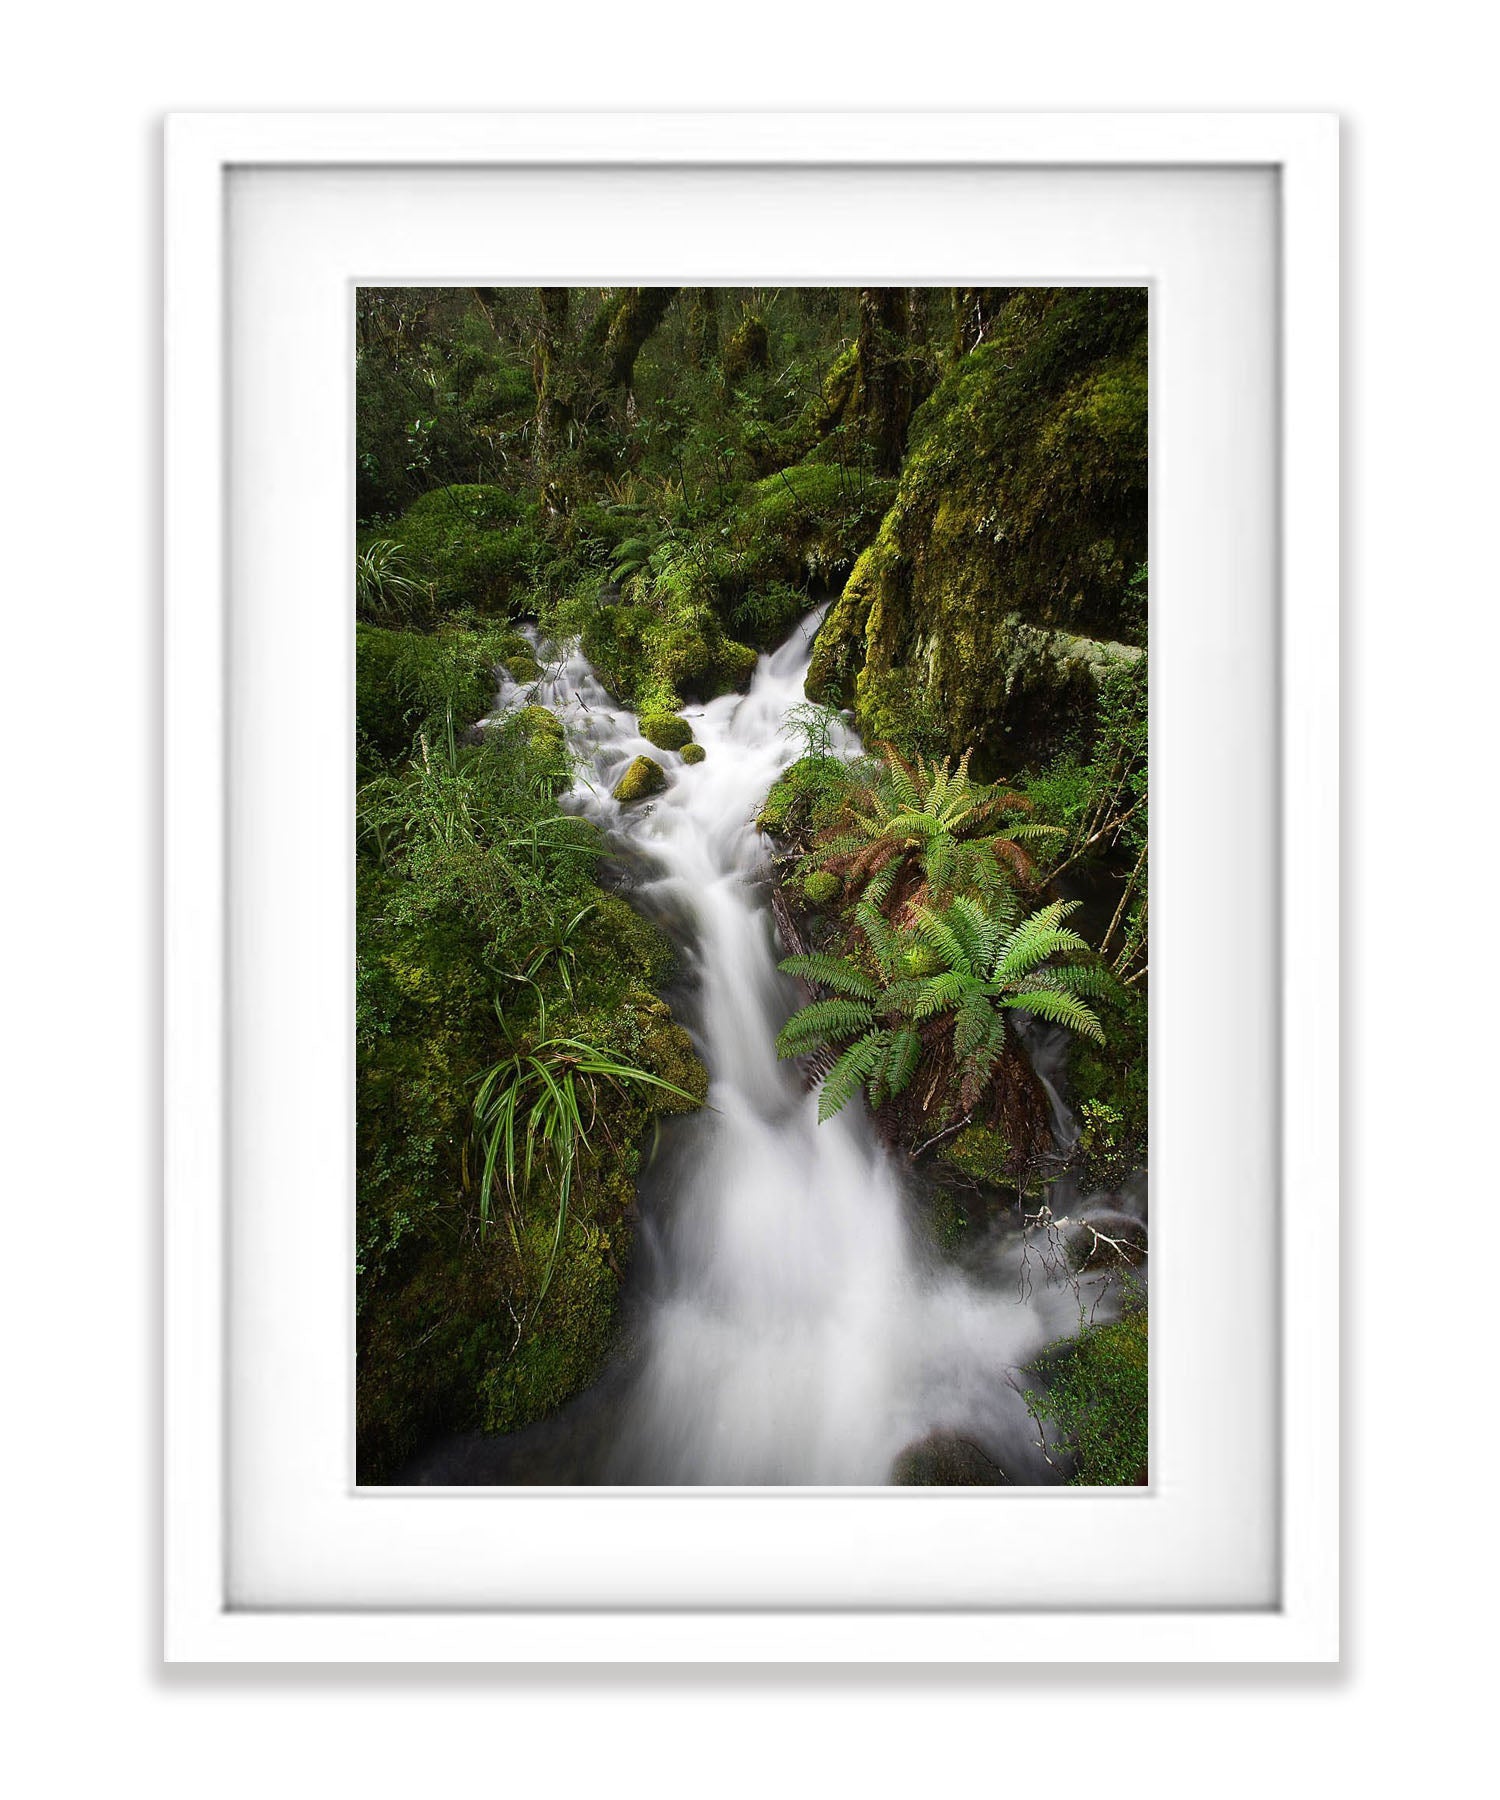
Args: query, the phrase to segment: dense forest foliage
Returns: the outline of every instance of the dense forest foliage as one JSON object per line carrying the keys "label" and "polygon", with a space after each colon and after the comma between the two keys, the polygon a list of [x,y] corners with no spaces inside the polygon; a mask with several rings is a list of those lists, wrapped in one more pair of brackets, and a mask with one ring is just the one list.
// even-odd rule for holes
{"label": "dense forest foliage", "polygon": [[[576,640],[611,695],[641,715],[643,736],[694,761],[684,708],[738,689],[814,603],[831,602],[814,647],[805,703],[788,722],[803,751],[764,797],[759,823],[774,861],[777,923],[803,998],[778,1047],[820,1085],[822,1112],[867,1106],[883,1139],[933,1173],[933,1232],[948,1243],[996,1208],[1032,1218],[1073,1272],[1114,1257],[1128,1278],[1140,1252],[1050,1217],[1046,1185],[1067,1169],[1100,1188],[1119,1185],[1146,1160],[1147,780],[1146,305],[1135,289],[382,289],[357,295],[358,1449],[360,1480],[389,1481],[435,1432],[508,1432],[548,1415],[594,1380],[611,1348],[642,1163],[661,1119],[702,1105],[708,1076],[667,1002],[673,945],[608,881],[599,834],[564,803],[576,763],[553,712],[525,703],[488,725],[500,670],[523,687],[538,674],[531,623],[553,642]],[[1117,1323],[1081,1326],[1034,1374],[1033,1413],[1077,1479],[1133,1481],[1144,1460],[1145,1295],[1137,1289]],[[1059,1145],[1027,1037],[1041,1023],[1071,1034],[1066,1080],[1078,1141]],[[868,754],[852,762],[830,747],[839,713],[858,727]],[[650,794],[662,769],[642,756],[616,797]]]}

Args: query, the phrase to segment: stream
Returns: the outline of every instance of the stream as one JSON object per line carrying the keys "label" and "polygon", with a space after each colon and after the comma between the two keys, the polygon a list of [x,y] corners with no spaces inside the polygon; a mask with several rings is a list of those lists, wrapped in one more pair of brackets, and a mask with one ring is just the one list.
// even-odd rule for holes
{"label": "stream", "polygon": [[[639,1184],[641,1217],[625,1285],[620,1349],[596,1386],[550,1419],[510,1438],[467,1435],[430,1447],[404,1479],[421,1484],[531,1483],[864,1485],[888,1483],[898,1456],[916,1444],[958,1445],[967,1464],[997,1482],[1054,1483],[1065,1474],[1043,1457],[1021,1393],[1024,1366],[1046,1344],[1077,1329],[1080,1299],[1105,1319],[1115,1296],[1097,1276],[1062,1280],[1012,1219],[977,1232],[958,1261],[940,1256],[924,1222],[919,1173],[905,1156],[883,1148],[857,1102],[823,1125],[797,1064],[777,1061],[775,1033],[800,1002],[797,983],[780,974],[769,887],[769,847],[753,823],[770,785],[800,749],[784,720],[800,700],[820,610],[759,661],[749,690],[685,709],[707,758],[694,766],[642,739],[635,714],[612,701],[581,654],[538,645],[540,681],[502,687],[496,712],[534,700],[556,711],[581,762],[571,804],[600,825],[632,902],[674,937],[682,965],[670,999],[711,1074],[707,1108],[667,1123]],[[1144,1192],[1084,1199],[1056,1184],[1053,1210],[1118,1221],[1144,1218]],[[621,806],[610,790],[637,754],[654,757],[670,782],[652,801]],[[1064,1140],[1076,1129],[1056,1090],[1061,1034],[1040,1032],[1027,1040]],[[857,755],[859,740],[844,727],[835,753]]]}

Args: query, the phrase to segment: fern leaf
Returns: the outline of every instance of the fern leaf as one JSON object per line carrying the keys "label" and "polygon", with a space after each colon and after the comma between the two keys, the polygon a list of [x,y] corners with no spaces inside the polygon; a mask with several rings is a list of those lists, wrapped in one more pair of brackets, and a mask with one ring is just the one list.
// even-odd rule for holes
{"label": "fern leaf", "polygon": [[998,1002],[999,1006],[1021,1010],[1076,1031],[1102,1045],[1106,1041],[1103,1028],[1093,1010],[1074,995],[1053,989],[1041,989],[1004,996]]}
{"label": "fern leaf", "polygon": [[976,989],[971,978],[959,972],[943,972],[925,983],[911,1011],[915,1018],[928,1018],[957,1007]]}
{"label": "fern leaf", "polygon": [[941,955],[948,967],[964,974],[972,974],[972,968],[963,939],[955,929],[949,918],[934,912],[927,906],[916,907],[916,928],[921,939]]}
{"label": "fern leaf", "polygon": [[886,1060],[885,1079],[889,1093],[894,1097],[902,1093],[909,1084],[920,1060],[922,1046],[919,1034],[911,1026],[903,1026],[893,1033]]}
{"label": "fern leaf", "polygon": [[880,994],[879,986],[852,962],[826,954],[794,955],[781,961],[778,968],[784,973],[800,977],[833,990],[836,994],[864,1001],[874,1001]]}
{"label": "fern leaf", "polygon": [[852,999],[836,998],[813,1002],[793,1015],[779,1033],[776,1042],[778,1056],[785,1058],[802,1054],[815,1043],[841,1040],[866,1028],[874,1021],[870,1005]]}
{"label": "fern leaf", "polygon": [[888,1036],[886,1032],[876,1032],[859,1039],[840,1056],[824,1079],[819,1098],[818,1113],[819,1123],[825,1122],[843,1107],[861,1087],[873,1069],[883,1050]]}

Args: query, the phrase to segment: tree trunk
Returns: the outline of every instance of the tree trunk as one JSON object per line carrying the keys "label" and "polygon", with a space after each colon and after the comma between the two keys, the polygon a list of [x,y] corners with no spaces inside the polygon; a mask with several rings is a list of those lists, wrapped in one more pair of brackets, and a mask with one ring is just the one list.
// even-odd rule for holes
{"label": "tree trunk", "polygon": [[533,376],[537,399],[535,452],[538,463],[544,463],[555,451],[564,434],[571,415],[571,406],[566,393],[566,379],[562,357],[568,326],[570,306],[570,290],[563,288],[539,288],[541,316],[533,350]]}
{"label": "tree trunk", "polygon": [[993,320],[1010,296],[1013,290],[1007,288],[989,289],[952,289],[954,320],[954,355],[960,357],[967,354],[985,340]]}
{"label": "tree trunk", "polygon": [[640,351],[656,329],[679,290],[675,288],[636,288],[622,290],[603,342],[604,380],[609,388],[628,392],[632,384],[634,367]]}
{"label": "tree trunk", "polygon": [[914,387],[908,358],[910,314],[908,290],[895,288],[861,289],[859,307],[857,412],[865,438],[873,452],[877,473],[894,474],[899,469],[912,408]]}
{"label": "tree trunk", "polygon": [[712,287],[691,290],[688,320],[688,354],[691,365],[696,369],[701,370],[711,366],[718,356],[719,344],[718,291]]}

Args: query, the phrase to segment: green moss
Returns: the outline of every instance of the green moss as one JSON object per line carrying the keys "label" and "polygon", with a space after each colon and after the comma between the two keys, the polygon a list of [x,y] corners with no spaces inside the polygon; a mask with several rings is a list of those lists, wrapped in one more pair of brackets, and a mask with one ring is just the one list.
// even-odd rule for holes
{"label": "green moss", "polygon": [[358,623],[355,638],[356,726],[361,764],[387,762],[407,755],[420,731],[441,729],[451,708],[455,731],[460,733],[491,710],[497,687],[496,669],[509,640],[519,641],[513,633],[447,627],[435,633],[391,630]]}
{"label": "green moss", "polygon": [[518,728],[524,731],[532,740],[561,745],[565,743],[565,730],[557,715],[547,707],[537,704],[531,704],[519,709],[512,715]]}
{"label": "green moss", "polygon": [[532,505],[498,487],[472,484],[433,489],[413,503],[389,531],[416,580],[430,591],[440,611],[469,607],[489,615],[505,608],[542,552]]}
{"label": "green moss", "polygon": [[558,607],[554,622],[560,633],[580,631],[583,651],[612,695],[642,715],[677,714],[685,701],[701,701],[746,687],[757,661],[754,650],[727,637],[715,607],[715,591],[707,565],[684,553],[660,568],[640,573],[626,584],[626,598],[615,602],[589,595]]}
{"label": "green moss", "polygon": [[1082,1325],[1076,1336],[1050,1348],[1031,1369],[1046,1382],[1043,1390],[1026,1392],[1028,1407],[1047,1433],[1050,1444],[1077,1459],[1072,1485],[1121,1486],[1138,1484],[1146,1479],[1148,1450],[1149,1333],[1145,1294],[1133,1289],[1127,1296],[1122,1316],[1112,1324]]}
{"label": "green moss", "polygon": [[947,1141],[938,1152],[940,1159],[971,1179],[991,1185],[1005,1185],[1013,1179],[1014,1152],[1003,1132],[985,1127],[969,1126]]}
{"label": "green moss", "polygon": [[850,777],[849,765],[839,757],[810,755],[800,758],[786,769],[771,788],[756,820],[757,829],[781,837],[800,837],[830,819],[845,795]]}
{"label": "green moss", "polygon": [[696,1054],[689,1034],[675,1022],[667,1005],[655,996],[637,991],[634,1002],[639,1032],[639,1057],[644,1066],[662,1079],[692,1096],[691,1101],[685,1101],[676,1095],[663,1093],[654,1097],[654,1103],[663,1113],[686,1113],[706,1102],[708,1090],[708,1071]]}
{"label": "green moss", "polygon": [[631,763],[612,790],[614,798],[623,804],[633,803],[662,791],[667,785],[667,778],[660,764],[648,757],[638,756]]}
{"label": "green moss", "polygon": [[703,762],[706,756],[706,750],[702,744],[695,742],[690,742],[683,747],[681,754],[681,759],[685,764],[694,765]]}
{"label": "green moss", "polygon": [[692,727],[686,719],[675,713],[647,713],[639,718],[639,728],[642,736],[659,749],[673,751],[681,750],[693,738]]}
{"label": "green moss", "polygon": [[[611,1343],[619,1281],[609,1262],[611,1242],[608,1232],[589,1222],[576,1219],[569,1225],[543,1308],[514,1352],[496,1360],[479,1383],[480,1424],[486,1431],[508,1432],[550,1413],[585,1386],[599,1371]],[[537,1254],[550,1254],[550,1245],[543,1249],[544,1224],[531,1228]]]}
{"label": "green moss", "polygon": [[846,575],[874,534],[895,493],[895,483],[838,464],[808,461],[782,469],[752,485],[741,497],[730,522],[728,543],[716,552],[719,574],[725,593],[737,599],[734,617],[769,647],[784,635],[795,615],[787,591],[798,592],[810,581],[829,585]]}
{"label": "green moss", "polygon": [[814,870],[802,877],[801,885],[803,894],[808,903],[816,907],[826,906],[837,900],[842,892],[843,885],[839,876],[825,870]]}
{"label": "green moss", "polygon": [[987,342],[960,360],[915,416],[894,502],[820,631],[807,684],[813,697],[855,707],[862,729],[912,748],[980,749],[980,762],[1012,768],[1050,756],[1105,670],[1132,658],[1142,622],[1131,584],[1146,551],[1146,306],[1139,289],[1023,290],[1006,303]]}

